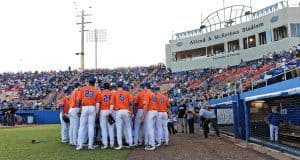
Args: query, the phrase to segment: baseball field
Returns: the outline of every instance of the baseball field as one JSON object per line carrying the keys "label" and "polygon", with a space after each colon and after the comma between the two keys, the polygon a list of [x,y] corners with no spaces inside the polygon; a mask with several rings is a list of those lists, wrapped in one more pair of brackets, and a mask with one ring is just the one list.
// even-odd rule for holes
{"label": "baseball field", "polygon": [[[131,150],[126,149],[124,150],[111,150],[113,149],[102,150],[98,148],[92,151],[85,149],[81,151],[76,151],[75,148],[68,145],[60,143],[60,125],[40,125],[38,126],[29,126],[10,128],[0,128],[0,160],[95,160],[121,160],[125,159],[130,160],[207,160],[225,159],[232,160],[250,160],[254,159],[259,160],[267,160],[282,159],[286,160],[286,158],[275,158],[263,153],[261,153],[251,149],[240,147],[234,143],[228,140],[224,137],[219,140],[212,132],[207,140],[205,139],[199,127],[196,127],[196,134],[191,135],[180,133],[171,136],[170,144],[167,148],[165,146],[158,148],[154,151],[145,151],[142,146]],[[32,144],[33,139],[40,141],[40,143]]]}
{"label": "baseball field", "polygon": [[[130,151],[128,150],[123,150],[119,151],[113,150],[101,150],[98,148],[92,151],[86,149],[79,152],[72,147],[67,144],[60,143],[60,125],[42,125],[39,126],[16,128],[0,129],[0,160],[76,160],[91,160],[98,159],[96,160],[114,159],[119,160],[126,159]],[[40,141],[40,143],[34,144],[30,143],[34,139]]]}

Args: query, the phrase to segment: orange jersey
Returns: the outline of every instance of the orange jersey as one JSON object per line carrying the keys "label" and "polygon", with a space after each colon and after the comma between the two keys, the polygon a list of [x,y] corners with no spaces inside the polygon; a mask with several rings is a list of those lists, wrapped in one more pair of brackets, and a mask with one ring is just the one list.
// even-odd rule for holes
{"label": "orange jersey", "polygon": [[145,92],[143,105],[147,105],[148,107],[148,111],[153,110],[157,110],[157,108],[158,104],[156,95],[152,92],[150,91],[146,91],[148,92]]}
{"label": "orange jersey", "polygon": [[115,110],[126,109],[130,109],[129,103],[133,101],[132,97],[129,92],[125,91],[122,89],[118,89],[117,91],[113,93],[111,100],[111,104],[114,105]]}
{"label": "orange jersey", "polygon": [[79,95],[79,97],[78,95],[80,101],[81,99],[81,106],[95,106],[97,102],[98,104],[100,101],[100,93],[98,89],[96,87],[92,86],[87,86],[80,88]]}
{"label": "orange jersey", "polygon": [[79,94],[79,90],[81,89],[76,88],[76,90],[75,88],[69,97],[70,105],[71,108],[73,108],[77,107],[78,103],[78,100],[79,96],[78,98]]}
{"label": "orange jersey", "polygon": [[135,103],[137,103],[138,107],[138,109],[143,109],[144,108],[144,104],[143,103],[144,99],[145,91],[139,91],[137,94]]}
{"label": "orange jersey", "polygon": [[101,103],[100,107],[100,110],[109,110],[111,103],[112,92],[111,91],[106,89],[107,90],[102,91],[100,95],[100,105]]}
{"label": "orange jersey", "polygon": [[63,113],[68,113],[70,107],[69,98],[70,97],[67,96],[63,97],[60,101],[60,105],[64,106],[63,107]]}
{"label": "orange jersey", "polygon": [[160,93],[158,93],[157,96],[158,106],[157,108],[158,112],[167,112],[167,108],[169,104],[169,100],[168,97]]}

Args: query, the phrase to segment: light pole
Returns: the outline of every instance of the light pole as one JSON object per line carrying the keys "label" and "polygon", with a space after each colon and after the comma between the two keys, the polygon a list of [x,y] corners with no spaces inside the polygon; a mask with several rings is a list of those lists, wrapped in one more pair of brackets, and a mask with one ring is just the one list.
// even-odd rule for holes
{"label": "light pole", "polygon": [[[80,31],[78,32],[81,32],[81,52],[79,54],[75,53],[77,54],[75,55],[80,55],[80,69],[83,70],[84,70],[84,32],[88,31],[90,30],[85,30],[85,25],[91,23],[90,21],[86,21],[85,17],[90,16],[91,16],[91,14],[87,14],[86,11],[87,10],[81,9],[80,13],[77,15],[76,16],[76,17],[80,17],[80,22],[76,23],[76,25],[80,25]],[[79,7],[77,2],[74,2],[75,6],[75,10],[77,10]],[[89,7],[89,9],[91,8],[93,7]]]}
{"label": "light pole", "polygon": [[102,43],[106,42],[106,33],[107,33],[106,29],[100,29],[102,30],[95,29],[93,30],[92,30],[86,35],[88,36],[87,39],[88,42],[95,42],[95,69],[99,68],[98,67],[97,63],[98,57],[97,53],[98,49],[98,42]]}

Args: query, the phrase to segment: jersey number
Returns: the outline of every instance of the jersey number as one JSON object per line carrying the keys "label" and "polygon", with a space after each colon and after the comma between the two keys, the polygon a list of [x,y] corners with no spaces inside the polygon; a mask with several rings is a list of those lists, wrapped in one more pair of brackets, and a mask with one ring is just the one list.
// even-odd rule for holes
{"label": "jersey number", "polygon": [[111,98],[111,95],[104,95],[103,101],[105,102],[109,102]]}
{"label": "jersey number", "polygon": [[164,104],[164,98],[161,98],[160,101],[161,104]]}
{"label": "jersey number", "polygon": [[156,96],[152,96],[152,100],[153,102],[157,102],[157,100]]}
{"label": "jersey number", "polygon": [[124,102],[125,98],[124,94],[120,94],[119,97],[122,102],[123,100]]}
{"label": "jersey number", "polygon": [[94,96],[94,91],[90,90],[86,90],[84,93],[84,97],[89,98],[93,98]]}

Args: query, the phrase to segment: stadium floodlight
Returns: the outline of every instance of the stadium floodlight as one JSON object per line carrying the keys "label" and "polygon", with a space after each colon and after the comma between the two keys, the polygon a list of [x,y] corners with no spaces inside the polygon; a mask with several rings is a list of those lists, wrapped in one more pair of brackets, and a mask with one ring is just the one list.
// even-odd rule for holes
{"label": "stadium floodlight", "polygon": [[95,29],[90,31],[89,31],[87,35],[87,42],[95,42],[95,69],[97,69],[97,61],[98,57],[97,53],[98,47],[98,42],[101,43],[107,42],[106,41],[107,30],[106,29],[102,29],[98,30],[99,29]]}

